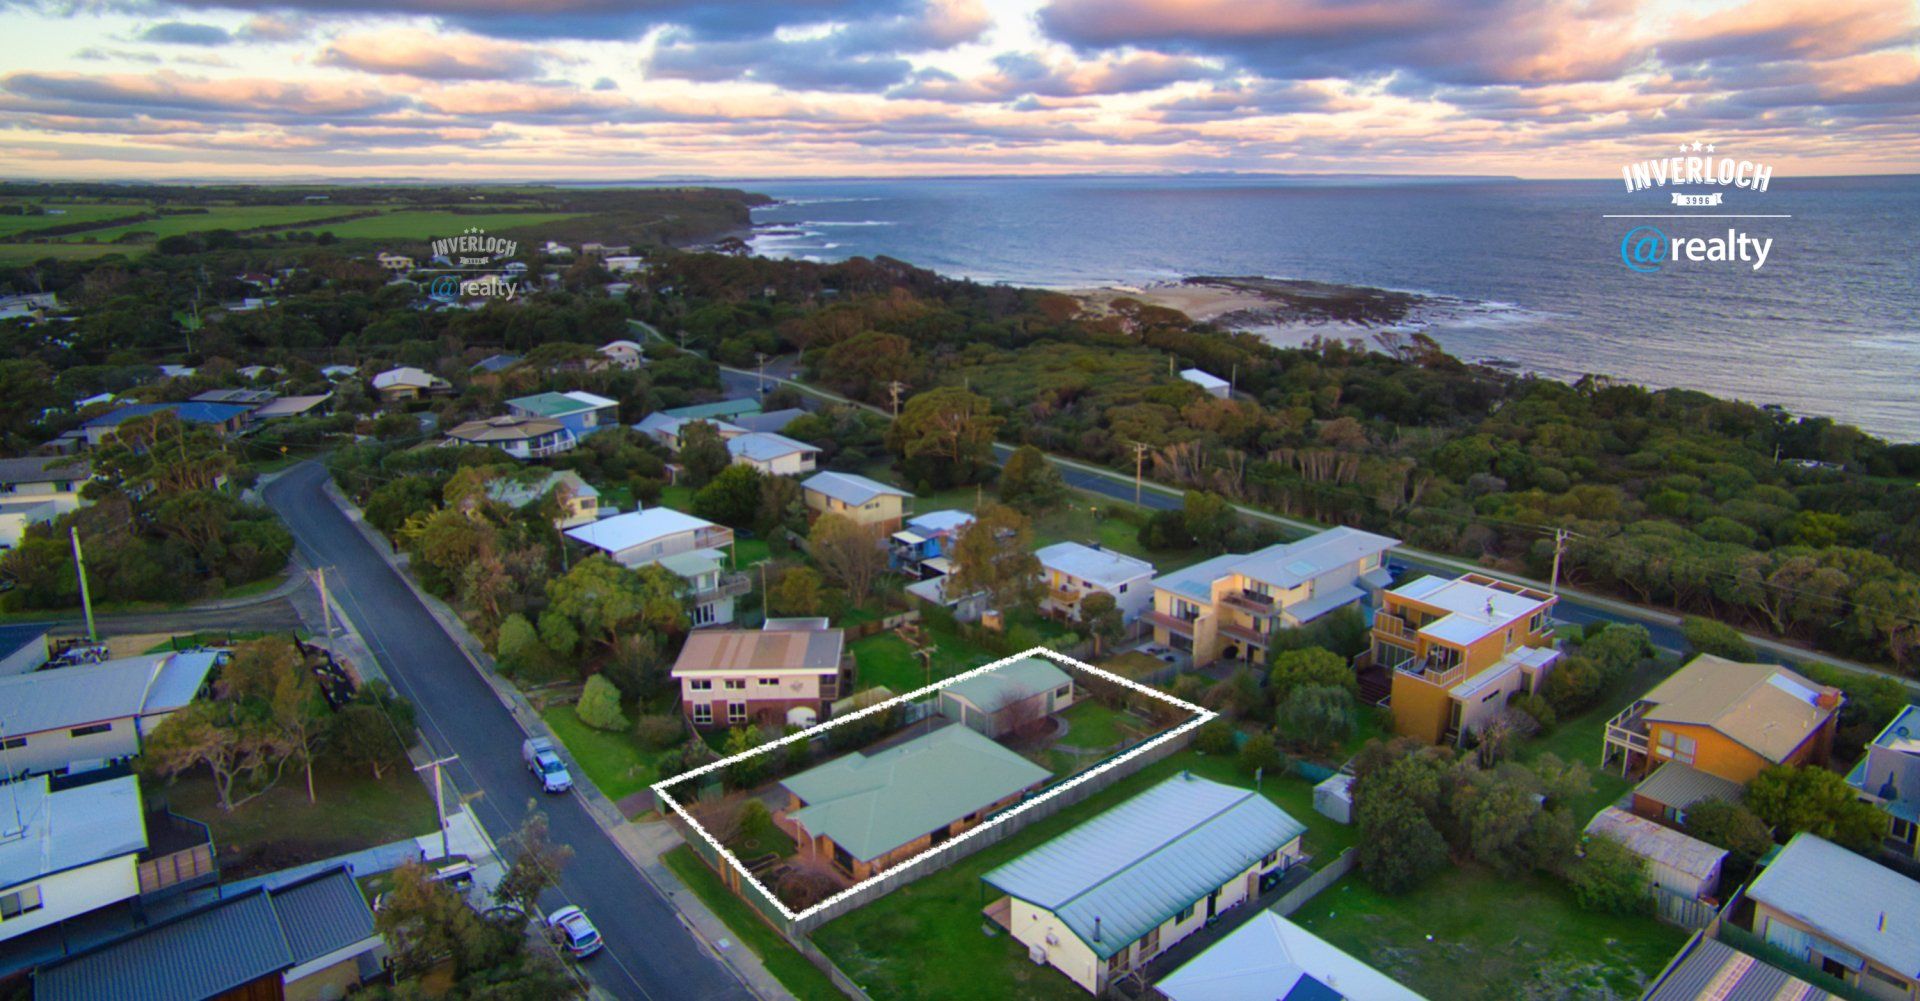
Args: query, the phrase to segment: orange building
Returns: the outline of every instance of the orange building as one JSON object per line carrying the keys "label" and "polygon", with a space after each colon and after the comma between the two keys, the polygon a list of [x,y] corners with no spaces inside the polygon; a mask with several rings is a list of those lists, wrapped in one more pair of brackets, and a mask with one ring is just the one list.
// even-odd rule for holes
{"label": "orange building", "polygon": [[1838,712],[1845,698],[1839,689],[1818,684],[1780,665],[1742,663],[1702,653],[1609,721],[1603,740],[1603,767],[1630,776],[1643,774],[1651,764],[1671,760],[1743,785],[1771,765],[1825,764],[1829,758]]}
{"label": "orange building", "polygon": [[1560,655],[1553,645],[1551,610],[1558,597],[1475,573],[1451,580],[1426,575],[1382,595],[1382,608],[1374,619],[1370,648],[1362,665],[1363,681],[1369,669],[1390,671],[1390,701],[1397,734],[1451,744],[1497,717],[1514,695],[1535,692]]}

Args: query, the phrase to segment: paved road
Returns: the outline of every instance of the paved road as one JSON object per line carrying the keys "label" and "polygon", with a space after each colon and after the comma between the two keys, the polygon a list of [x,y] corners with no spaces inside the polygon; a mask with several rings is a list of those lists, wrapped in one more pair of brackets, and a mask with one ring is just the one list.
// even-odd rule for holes
{"label": "paved road", "polygon": [[[329,585],[341,609],[350,618],[397,689],[417,707],[423,735],[436,755],[459,754],[449,774],[464,796],[479,795],[474,811],[491,837],[503,844],[517,829],[537,793],[519,758],[522,730],[463,653],[382,557],[322,491],[324,469],[312,462],[290,470],[266,489],[267,502],[284,520],[311,564],[331,568]],[[684,928],[679,918],[573,796],[557,796],[536,804],[547,812],[552,836],[575,851],[558,888],[541,901],[548,910],[571,902],[584,908],[602,933],[608,947],[582,964],[596,984],[613,996],[648,1001],[711,1001],[752,998],[747,989]]]}

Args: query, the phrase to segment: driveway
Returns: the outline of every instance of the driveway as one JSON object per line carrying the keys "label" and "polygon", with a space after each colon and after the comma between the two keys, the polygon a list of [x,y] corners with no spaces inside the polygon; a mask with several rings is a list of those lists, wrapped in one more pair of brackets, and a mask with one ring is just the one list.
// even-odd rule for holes
{"label": "driveway", "polygon": [[520,763],[522,729],[456,644],[389,565],[322,490],[324,469],[312,462],[290,470],[266,488],[266,501],[285,521],[311,565],[329,567],[329,589],[399,692],[414,703],[424,739],[435,755],[459,755],[447,772],[490,836],[510,853],[507,842],[532,806],[546,811],[553,839],[574,848],[559,887],[541,899],[546,910],[569,904],[583,906],[606,940],[607,948],[581,965],[597,986],[613,997],[661,1001],[701,1001],[752,998],[742,983],[689,933],[677,913],[644,878],[577,799],[570,795],[542,797]]}

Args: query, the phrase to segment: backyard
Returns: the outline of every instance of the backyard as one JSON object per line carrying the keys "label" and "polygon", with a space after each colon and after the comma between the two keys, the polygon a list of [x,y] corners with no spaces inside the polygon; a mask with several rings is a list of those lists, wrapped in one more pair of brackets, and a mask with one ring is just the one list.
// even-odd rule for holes
{"label": "backyard", "polygon": [[[1083,999],[1088,995],[1058,971],[1031,963],[1020,946],[1003,934],[985,935],[982,910],[994,897],[979,879],[986,872],[1158,782],[1184,771],[1250,788],[1252,782],[1231,759],[1204,756],[1189,749],[1154,764],[1058,814],[1037,822],[1013,837],[887,895],[816,930],[813,941],[874,998],[956,999],[992,998]],[[1352,843],[1351,830],[1311,811],[1311,784],[1291,776],[1268,777],[1262,792],[1307,827],[1306,848],[1321,862]]]}
{"label": "backyard", "polygon": [[389,770],[385,778],[377,781],[367,771],[320,769],[315,774],[316,802],[309,803],[302,776],[291,769],[273,789],[227,813],[219,808],[212,779],[203,771],[192,772],[174,781],[147,784],[150,803],[164,803],[178,814],[206,824],[211,830],[223,878],[237,879],[435,832],[438,826],[431,793],[409,769]]}
{"label": "backyard", "polygon": [[569,756],[602,793],[617,803],[645,789],[658,779],[657,754],[643,749],[630,732],[597,730],[581,722],[572,704],[550,706],[541,713],[543,719],[565,746]]}

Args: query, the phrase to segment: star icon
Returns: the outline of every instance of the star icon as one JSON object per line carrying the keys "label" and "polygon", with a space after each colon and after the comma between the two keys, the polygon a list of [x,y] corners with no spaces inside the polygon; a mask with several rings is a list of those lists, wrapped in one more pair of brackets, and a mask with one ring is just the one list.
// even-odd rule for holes
{"label": "star icon", "polygon": [[1703,144],[1699,141],[1694,141],[1691,147],[1693,151],[1700,151]]}
{"label": "star icon", "polygon": [[1684,152],[1688,151],[1688,147],[1685,143],[1681,143],[1678,148],[1680,152]]}
{"label": "star icon", "polygon": [[1706,152],[1711,153],[1715,152],[1715,146],[1712,144],[1708,144],[1706,147]]}

